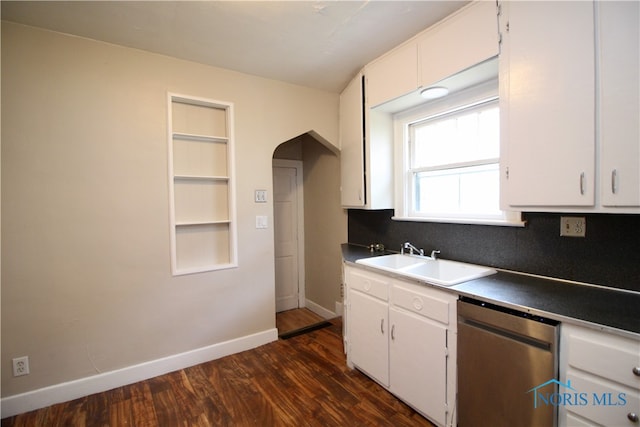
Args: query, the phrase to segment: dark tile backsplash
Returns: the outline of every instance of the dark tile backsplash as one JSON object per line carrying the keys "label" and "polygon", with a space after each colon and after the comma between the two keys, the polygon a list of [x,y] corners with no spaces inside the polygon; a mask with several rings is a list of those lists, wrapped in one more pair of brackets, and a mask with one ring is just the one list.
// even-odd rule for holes
{"label": "dark tile backsplash", "polygon": [[586,216],[586,238],[560,237],[560,214],[525,213],[526,228],[397,221],[392,220],[393,210],[348,210],[348,243],[363,245],[382,243],[390,250],[399,251],[402,243],[408,241],[428,253],[434,249],[440,250],[442,258],[490,266],[510,270],[631,290],[640,291],[640,215],[588,214],[561,214],[565,216]]}

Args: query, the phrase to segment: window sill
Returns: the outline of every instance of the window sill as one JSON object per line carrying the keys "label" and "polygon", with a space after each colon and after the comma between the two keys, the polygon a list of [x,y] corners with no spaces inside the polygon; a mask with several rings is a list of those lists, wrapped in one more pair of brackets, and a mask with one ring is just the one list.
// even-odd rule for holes
{"label": "window sill", "polygon": [[428,217],[415,217],[393,216],[391,220],[413,222],[424,222],[447,223],[477,225],[490,225],[495,226],[518,227],[525,227],[526,221],[519,220],[497,219],[481,219],[459,218],[450,218]]}

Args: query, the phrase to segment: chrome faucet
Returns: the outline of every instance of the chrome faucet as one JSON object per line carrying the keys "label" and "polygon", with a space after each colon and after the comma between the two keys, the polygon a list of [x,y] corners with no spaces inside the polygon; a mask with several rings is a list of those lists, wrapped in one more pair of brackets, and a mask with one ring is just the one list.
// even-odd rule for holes
{"label": "chrome faucet", "polygon": [[431,253],[430,258],[433,258],[431,259],[435,260],[437,259],[437,255],[441,253],[441,251],[439,250],[432,250]]}
{"label": "chrome faucet", "polygon": [[404,254],[404,252],[407,248],[409,250],[409,254],[413,256],[415,250],[419,255],[424,256],[424,251],[423,249],[419,249],[414,246],[409,242],[406,242],[402,245],[401,250],[401,254]]}

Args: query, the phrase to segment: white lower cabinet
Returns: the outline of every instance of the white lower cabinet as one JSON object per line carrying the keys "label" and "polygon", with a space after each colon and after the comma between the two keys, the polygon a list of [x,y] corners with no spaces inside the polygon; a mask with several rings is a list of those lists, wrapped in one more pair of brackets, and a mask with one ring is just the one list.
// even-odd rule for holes
{"label": "white lower cabinet", "polygon": [[385,387],[389,386],[388,320],[388,304],[358,291],[350,290],[349,297],[351,305],[350,309],[350,328],[353,333],[349,336],[349,349],[348,354],[352,363],[358,367]]}
{"label": "white lower cabinet", "polygon": [[390,390],[415,409],[442,425],[446,424],[447,403],[446,394],[447,386],[446,382],[447,352],[446,344],[447,336],[447,326],[432,323],[418,316],[409,314],[392,306],[390,310],[390,370],[393,374],[390,383]]}
{"label": "white lower cabinet", "polygon": [[456,395],[456,367],[455,360],[456,332],[455,295],[412,282],[400,280],[359,268],[345,265],[346,296],[345,307],[347,358],[349,366],[358,368],[406,403],[438,425],[443,426],[455,425],[454,410]]}
{"label": "white lower cabinet", "polygon": [[640,341],[574,325],[562,324],[561,330],[560,371],[559,397],[554,403],[558,405],[559,427],[580,426],[640,426]]}

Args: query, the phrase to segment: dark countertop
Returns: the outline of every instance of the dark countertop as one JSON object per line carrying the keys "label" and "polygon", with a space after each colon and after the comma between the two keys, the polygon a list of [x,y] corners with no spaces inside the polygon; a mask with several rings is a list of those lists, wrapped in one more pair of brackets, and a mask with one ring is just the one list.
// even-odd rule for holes
{"label": "dark countertop", "polygon": [[[640,334],[640,293],[571,282],[503,271],[499,271],[497,274],[459,284],[451,287],[433,286],[473,298],[556,320],[581,324],[602,329]],[[348,244],[342,244],[342,253],[345,261],[354,263],[357,259],[393,253],[391,252],[372,252],[366,247]]]}

